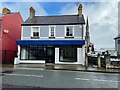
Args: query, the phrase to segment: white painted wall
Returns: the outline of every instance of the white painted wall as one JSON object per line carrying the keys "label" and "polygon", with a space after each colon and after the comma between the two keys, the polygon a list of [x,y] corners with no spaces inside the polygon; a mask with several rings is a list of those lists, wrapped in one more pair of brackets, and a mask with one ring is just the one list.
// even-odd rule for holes
{"label": "white painted wall", "polygon": [[59,48],[57,48],[59,47],[55,48],[55,64],[59,63]]}
{"label": "white painted wall", "polygon": [[32,64],[37,63],[35,64],[41,63],[45,64],[45,60],[40,60],[42,61],[38,60],[20,60],[20,63],[34,63]]}
{"label": "white painted wall", "polygon": [[84,65],[85,59],[84,51],[84,47],[80,48],[77,48],[77,57],[78,63]]}
{"label": "white painted wall", "polygon": [[18,44],[18,51],[17,56],[19,56],[14,59],[14,64],[19,64],[20,62],[20,46]]}

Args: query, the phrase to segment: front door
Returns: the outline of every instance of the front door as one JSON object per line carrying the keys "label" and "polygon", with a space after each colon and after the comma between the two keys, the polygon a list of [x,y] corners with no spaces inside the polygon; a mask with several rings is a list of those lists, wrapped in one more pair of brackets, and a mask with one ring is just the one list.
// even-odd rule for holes
{"label": "front door", "polygon": [[53,47],[47,47],[46,50],[46,63],[54,63],[55,61],[55,48]]}

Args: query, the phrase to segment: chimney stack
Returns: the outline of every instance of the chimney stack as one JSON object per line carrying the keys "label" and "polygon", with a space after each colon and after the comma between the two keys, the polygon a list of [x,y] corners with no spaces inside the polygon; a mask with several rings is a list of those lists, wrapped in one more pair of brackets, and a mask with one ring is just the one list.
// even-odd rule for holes
{"label": "chimney stack", "polygon": [[78,15],[81,16],[82,16],[82,4],[80,4],[78,8]]}
{"label": "chimney stack", "polygon": [[30,18],[34,18],[32,17],[35,16],[35,11],[33,7],[30,7]]}
{"label": "chimney stack", "polygon": [[7,8],[5,8],[7,7],[3,8],[2,13],[4,14],[8,14],[12,12]]}

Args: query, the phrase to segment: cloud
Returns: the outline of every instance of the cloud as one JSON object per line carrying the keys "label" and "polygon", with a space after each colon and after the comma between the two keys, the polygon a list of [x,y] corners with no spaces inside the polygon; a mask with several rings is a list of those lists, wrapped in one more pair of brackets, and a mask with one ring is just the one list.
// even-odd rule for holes
{"label": "cloud", "polygon": [[29,8],[32,6],[35,10],[36,15],[47,15],[46,11],[42,8],[38,2],[14,2],[10,4],[11,3],[4,3],[3,1],[2,6],[2,8],[7,7],[8,8],[13,12],[20,12],[24,20],[25,21],[29,16]]}
{"label": "cloud", "polygon": [[[83,13],[86,20],[87,15],[89,18],[89,27],[91,39],[91,42],[95,44],[95,46],[97,49],[104,48],[111,48],[115,47],[114,38],[117,36],[118,32],[118,5],[117,7],[118,3],[116,2],[97,2],[93,3],[87,2],[85,3],[84,1],[83,6]],[[60,14],[76,14],[78,13],[77,9],[78,11],[78,6],[74,4],[69,4],[67,5],[61,9]]]}

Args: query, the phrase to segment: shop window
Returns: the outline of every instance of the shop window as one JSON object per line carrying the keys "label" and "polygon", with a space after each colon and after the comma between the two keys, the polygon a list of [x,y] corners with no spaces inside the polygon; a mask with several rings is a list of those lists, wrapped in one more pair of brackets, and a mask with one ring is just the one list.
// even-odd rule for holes
{"label": "shop window", "polygon": [[20,55],[21,59],[28,59],[28,57],[29,49],[28,51],[29,47],[28,45],[22,45],[21,48],[21,53],[20,51],[21,54]]}
{"label": "shop window", "polygon": [[120,44],[120,40],[118,40],[118,44]]}
{"label": "shop window", "polygon": [[77,48],[73,47],[61,47],[60,50],[60,61],[63,62],[77,62]]}

